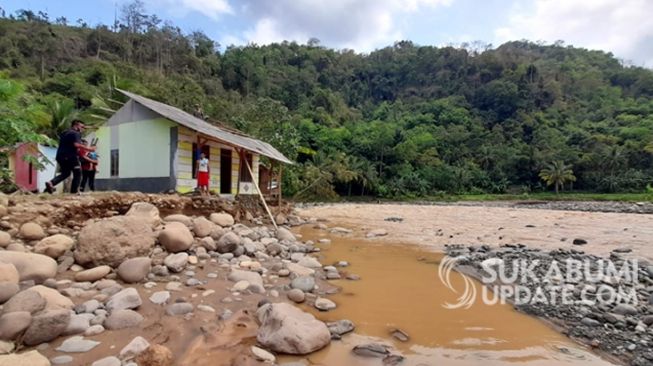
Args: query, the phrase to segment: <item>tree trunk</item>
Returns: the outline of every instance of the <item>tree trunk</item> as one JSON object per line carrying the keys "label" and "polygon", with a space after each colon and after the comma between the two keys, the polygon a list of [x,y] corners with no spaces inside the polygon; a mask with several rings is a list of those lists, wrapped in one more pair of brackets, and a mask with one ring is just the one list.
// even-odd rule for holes
{"label": "tree trunk", "polygon": [[97,48],[96,57],[99,61],[100,58],[101,48],[101,36],[98,30],[98,35],[97,40],[98,44]]}
{"label": "tree trunk", "polygon": [[559,194],[559,184],[557,181],[555,184],[555,191],[556,195]]}
{"label": "tree trunk", "polygon": [[379,172],[379,176],[380,178],[382,174],[383,158],[383,150],[384,152],[383,146],[380,150],[380,157]]}
{"label": "tree trunk", "polygon": [[44,80],[45,76],[45,58],[43,54],[41,54],[40,57],[40,76],[41,80]]}

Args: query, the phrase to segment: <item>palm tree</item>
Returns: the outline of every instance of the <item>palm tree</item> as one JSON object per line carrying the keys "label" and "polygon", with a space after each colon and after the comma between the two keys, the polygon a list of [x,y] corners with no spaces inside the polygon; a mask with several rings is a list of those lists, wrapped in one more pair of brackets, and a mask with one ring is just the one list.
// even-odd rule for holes
{"label": "palm tree", "polygon": [[70,99],[62,99],[60,100],[54,99],[47,101],[46,106],[50,116],[50,121],[43,129],[45,134],[54,139],[58,139],[59,135],[70,126],[71,122],[76,119],[81,119],[89,127],[97,126],[106,121],[116,111],[108,104],[106,100],[99,96],[95,96],[91,98],[91,105],[82,111],[76,108],[74,101]]}
{"label": "palm tree", "polygon": [[51,100],[47,102],[47,109],[51,117],[50,124],[44,129],[47,135],[52,138],[57,139],[61,133],[69,127],[71,122],[78,117],[80,111],[76,109],[73,101],[69,99],[64,99],[62,100]]}
{"label": "palm tree", "polygon": [[360,158],[355,161],[354,169],[358,172],[356,180],[361,186],[361,191],[360,195],[363,196],[366,188],[372,188],[376,187],[378,175],[376,166],[371,162],[364,158]]}
{"label": "palm tree", "polygon": [[556,194],[560,193],[559,192],[559,188],[564,186],[564,183],[568,182],[572,182],[576,180],[576,179],[571,168],[571,165],[567,165],[562,161],[554,161],[541,170],[539,174],[540,178],[545,181],[548,186],[554,185]]}

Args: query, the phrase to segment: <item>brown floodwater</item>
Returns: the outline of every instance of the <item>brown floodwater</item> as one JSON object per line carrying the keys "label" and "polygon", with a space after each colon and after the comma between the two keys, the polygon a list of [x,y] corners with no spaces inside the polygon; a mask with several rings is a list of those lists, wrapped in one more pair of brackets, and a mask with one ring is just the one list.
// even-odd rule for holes
{"label": "brown floodwater", "polygon": [[[407,358],[402,365],[504,365],[614,365],[593,353],[587,348],[572,341],[539,320],[516,311],[509,305],[485,305],[478,299],[470,309],[448,310],[441,305],[446,302],[455,303],[458,296],[443,285],[438,276],[438,265],[444,254],[432,252],[414,245],[395,245],[329,234],[306,226],[299,230],[304,240],[326,238],[333,240],[330,244],[317,244],[321,249],[320,259],[323,264],[332,264],[343,260],[349,262],[350,266],[340,269],[361,276],[359,281],[342,280],[330,281],[334,285],[341,287],[340,293],[329,297],[339,306],[334,310],[325,313],[306,306],[315,316],[324,321],[351,319],[356,325],[355,333],[344,336],[342,341],[333,341],[329,347],[306,358],[309,364],[335,366],[382,365],[381,360],[356,357],[351,352],[353,346],[374,341],[390,345]],[[411,337],[407,342],[398,341],[389,335],[392,330],[399,328]],[[455,272],[451,278],[455,288],[463,288],[463,277]],[[481,285],[474,281],[479,295]]]}

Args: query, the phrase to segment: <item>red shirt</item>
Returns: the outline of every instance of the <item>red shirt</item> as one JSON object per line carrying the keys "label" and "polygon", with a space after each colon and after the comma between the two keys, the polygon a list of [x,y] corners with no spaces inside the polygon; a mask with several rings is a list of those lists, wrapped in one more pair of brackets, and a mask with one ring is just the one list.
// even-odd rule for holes
{"label": "red shirt", "polygon": [[78,154],[80,158],[81,166],[82,170],[86,171],[90,171],[95,170],[95,165],[97,165],[90,162],[86,159],[86,158],[88,154],[88,150],[81,148],[78,149]]}

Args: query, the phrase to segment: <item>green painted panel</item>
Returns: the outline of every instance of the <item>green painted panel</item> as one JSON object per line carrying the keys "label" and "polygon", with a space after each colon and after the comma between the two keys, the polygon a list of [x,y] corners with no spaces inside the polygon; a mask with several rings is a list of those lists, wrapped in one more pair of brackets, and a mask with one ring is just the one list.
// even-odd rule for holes
{"label": "green painted panel", "polygon": [[110,170],[110,148],[111,144],[110,137],[110,127],[106,125],[99,128],[95,133],[95,135],[98,139],[97,150],[96,150],[99,156],[99,164],[98,168],[97,179],[104,179],[109,178]]}
{"label": "green painted panel", "polygon": [[124,123],[117,126],[119,139],[119,178],[150,177],[168,177],[170,174],[170,127],[177,125],[166,119],[160,118],[152,120]]}

